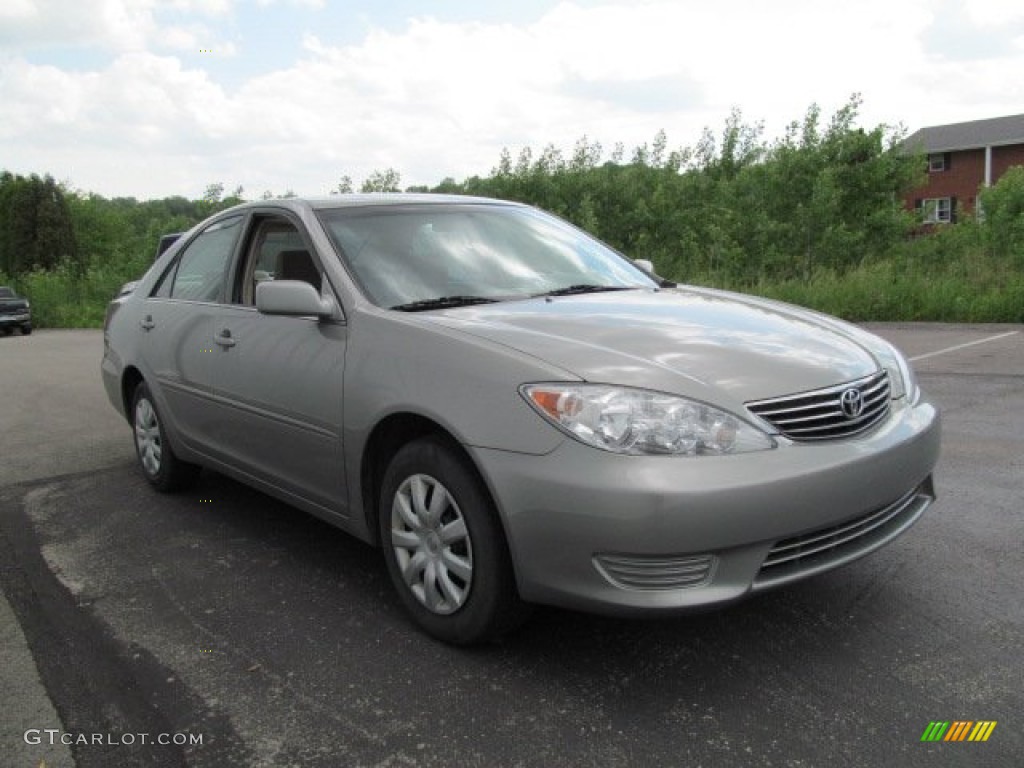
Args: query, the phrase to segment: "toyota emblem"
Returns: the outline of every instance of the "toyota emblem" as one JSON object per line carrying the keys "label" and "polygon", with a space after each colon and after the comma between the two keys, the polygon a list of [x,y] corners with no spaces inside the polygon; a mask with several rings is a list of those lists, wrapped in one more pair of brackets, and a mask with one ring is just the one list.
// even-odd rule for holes
{"label": "toyota emblem", "polygon": [[846,418],[850,420],[857,418],[861,414],[864,405],[861,391],[855,388],[851,388],[844,391],[841,396],[841,409]]}

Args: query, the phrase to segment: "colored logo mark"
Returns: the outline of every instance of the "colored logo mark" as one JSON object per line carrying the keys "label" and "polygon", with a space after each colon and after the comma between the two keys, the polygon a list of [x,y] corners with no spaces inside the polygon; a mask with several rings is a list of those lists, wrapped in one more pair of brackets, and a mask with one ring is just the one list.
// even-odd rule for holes
{"label": "colored logo mark", "polygon": [[997,724],[997,721],[934,721],[929,723],[921,737],[921,742],[936,742],[940,741],[959,742],[966,741],[983,742],[988,740]]}

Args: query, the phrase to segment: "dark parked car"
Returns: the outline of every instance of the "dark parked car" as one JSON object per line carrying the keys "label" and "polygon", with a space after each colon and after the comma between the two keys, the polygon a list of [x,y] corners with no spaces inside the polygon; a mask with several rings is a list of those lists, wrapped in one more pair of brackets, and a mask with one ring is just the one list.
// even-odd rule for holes
{"label": "dark parked car", "polygon": [[19,328],[24,336],[32,332],[30,304],[28,300],[17,295],[11,287],[0,286],[0,329],[6,335],[10,335],[15,328]]}
{"label": "dark parked car", "polygon": [[141,471],[159,491],[184,485],[203,465],[227,473],[378,545],[402,602],[424,629],[447,642],[466,643],[495,635],[513,625],[527,602],[624,615],[659,615],[725,603],[840,566],[884,546],[910,527],[934,499],[932,473],[939,451],[939,414],[894,346],[854,326],[798,307],[716,290],[674,285],[559,219],[524,205],[464,197],[343,195],[325,201],[281,200],[247,204],[218,214],[187,233],[108,309],[102,375],[110,401],[131,425]]}
{"label": "dark parked car", "polygon": [[180,232],[162,235],[159,241],[157,249],[154,257],[154,261],[158,259],[164,253],[176,242],[179,240],[184,233]]}

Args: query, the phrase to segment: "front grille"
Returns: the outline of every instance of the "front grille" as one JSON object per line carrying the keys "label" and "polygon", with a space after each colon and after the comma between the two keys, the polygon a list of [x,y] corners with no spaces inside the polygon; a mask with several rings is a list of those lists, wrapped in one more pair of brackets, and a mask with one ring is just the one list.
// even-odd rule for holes
{"label": "front grille", "polygon": [[[811,441],[844,438],[864,432],[879,422],[888,414],[890,405],[890,387],[887,372],[881,371],[872,376],[842,385],[783,397],[747,403],[747,407],[752,413],[771,424],[787,437],[797,441]],[[860,402],[860,411],[854,414],[851,409],[844,410],[844,397]]]}
{"label": "front grille", "polygon": [[931,478],[893,503],[843,523],[779,541],[770,550],[754,582],[755,589],[775,586],[833,568],[867,554],[895,538],[915,522],[935,498]]}
{"label": "front grille", "polygon": [[599,554],[594,557],[594,565],[604,578],[615,586],[626,589],[647,590],[672,590],[701,586],[711,578],[716,558],[712,555],[649,556],[637,555]]}

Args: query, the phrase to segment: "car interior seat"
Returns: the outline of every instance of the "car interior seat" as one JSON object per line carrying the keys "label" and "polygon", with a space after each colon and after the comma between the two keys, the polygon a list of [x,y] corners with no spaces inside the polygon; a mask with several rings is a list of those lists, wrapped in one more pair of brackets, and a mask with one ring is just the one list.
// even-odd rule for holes
{"label": "car interior seat", "polygon": [[314,263],[308,251],[304,250],[286,250],[278,253],[275,274],[275,280],[301,280],[309,283],[319,292],[321,288],[322,275]]}

